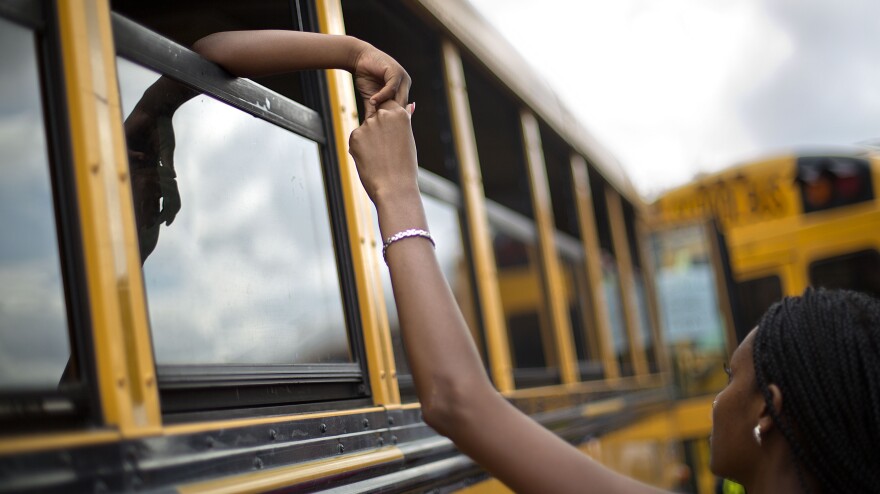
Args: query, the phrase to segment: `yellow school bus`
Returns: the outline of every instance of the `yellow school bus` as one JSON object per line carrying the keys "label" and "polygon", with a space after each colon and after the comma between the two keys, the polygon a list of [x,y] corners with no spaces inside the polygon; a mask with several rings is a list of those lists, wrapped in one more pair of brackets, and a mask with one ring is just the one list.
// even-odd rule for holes
{"label": "yellow school bus", "polygon": [[[652,249],[660,317],[682,397],[718,392],[726,380],[720,369],[734,347],[753,328],[770,305],[784,296],[801,294],[807,286],[853,289],[880,296],[880,201],[876,198],[880,180],[880,154],[874,149],[853,148],[818,152],[795,152],[769,156],[706,175],[660,196],[652,205]],[[703,472],[702,484],[707,490],[712,480],[706,469],[708,428],[680,436],[691,447],[694,470]],[[699,413],[710,414],[708,407]]]}
{"label": "yellow school bus", "polygon": [[[611,466],[663,487],[681,487],[687,452],[679,441],[692,428],[708,428],[709,417],[693,413],[712,399],[700,395],[685,404],[673,399],[673,370],[661,339],[645,205],[610,154],[583,129],[536,74],[463,0],[258,0],[159,0],[0,0],[0,231],[0,492],[425,492],[505,492],[505,488],[423,423],[404,354],[373,212],[347,151],[348,136],[363,116],[349,73],[314,71],[247,80],[234,77],[189,49],[194,41],[213,32],[244,29],[292,29],[358,36],[392,55],[410,71],[418,112],[413,121],[420,160],[420,183],[439,257],[496,387],[511,402],[566,440]],[[179,98],[180,106],[144,120],[142,104],[162,106],[163,98]]]}

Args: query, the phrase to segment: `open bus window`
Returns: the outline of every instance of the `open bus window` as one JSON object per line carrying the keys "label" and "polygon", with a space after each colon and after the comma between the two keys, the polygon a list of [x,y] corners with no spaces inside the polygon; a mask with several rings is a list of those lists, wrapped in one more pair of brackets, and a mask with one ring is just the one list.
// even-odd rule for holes
{"label": "open bus window", "polygon": [[0,125],[0,144],[2,148],[0,188],[0,316],[0,391],[50,390],[58,387],[71,353],[51,179],[49,169],[49,157],[40,90],[41,86],[35,37],[32,31],[0,18]]}
{"label": "open bus window", "polygon": [[710,259],[710,247],[704,225],[693,225],[660,231],[653,234],[651,243],[659,313],[665,333],[665,343],[669,345],[680,393],[684,396],[695,396],[715,392],[723,386],[727,379],[723,371],[723,364],[728,355],[725,342],[725,321],[720,308],[716,286],[715,274]]}
{"label": "open bus window", "polygon": [[848,289],[867,293],[880,298],[880,252],[874,249],[870,249],[819,260],[812,262],[809,267],[809,274],[811,285],[818,287]]}
{"label": "open bus window", "polygon": [[770,306],[781,299],[783,295],[781,280],[777,274],[763,277],[740,281],[735,283],[736,305],[737,314],[742,327],[737,330],[737,335],[745,335],[758,324],[759,320]]}

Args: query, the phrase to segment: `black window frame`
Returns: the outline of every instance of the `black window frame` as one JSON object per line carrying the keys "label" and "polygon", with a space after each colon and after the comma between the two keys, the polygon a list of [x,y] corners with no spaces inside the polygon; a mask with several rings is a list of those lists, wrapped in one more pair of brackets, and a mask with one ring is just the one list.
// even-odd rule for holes
{"label": "black window frame", "polygon": [[0,434],[52,431],[97,426],[104,422],[98,393],[91,319],[75,176],[57,5],[48,1],[4,0],[0,2],[0,17],[33,31],[40,82],[40,93],[54,215],[71,357],[62,379],[72,377],[74,382],[61,382],[56,390],[28,390],[0,391]]}
{"label": "black window frame", "polygon": [[[117,56],[175,79],[238,110],[310,140],[318,144],[327,202],[348,339],[353,362],[344,364],[236,365],[213,365],[157,366],[161,407],[166,422],[174,422],[358,407],[372,404],[362,329],[339,170],[332,121],[322,115],[331,115],[326,78],[321,71],[312,71],[305,87],[307,102],[319,108],[320,113],[247,79],[234,77],[220,67],[188,49],[115,12],[111,16]],[[314,9],[298,5],[293,26],[316,26]],[[269,101],[269,105],[259,106],[258,102]]]}

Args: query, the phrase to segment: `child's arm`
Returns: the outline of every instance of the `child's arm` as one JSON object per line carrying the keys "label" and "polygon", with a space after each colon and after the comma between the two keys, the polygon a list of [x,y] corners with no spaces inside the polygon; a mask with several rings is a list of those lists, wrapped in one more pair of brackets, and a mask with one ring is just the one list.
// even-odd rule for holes
{"label": "child's arm", "polygon": [[349,36],[278,30],[262,30],[258,31],[231,31],[212,34],[197,41],[193,46],[193,50],[238,76],[253,77],[309,69],[344,69],[354,74],[356,87],[364,101],[367,117],[373,116],[377,105],[387,100],[394,100],[401,106],[406,105],[411,81],[405,70],[392,58],[368,43]]}

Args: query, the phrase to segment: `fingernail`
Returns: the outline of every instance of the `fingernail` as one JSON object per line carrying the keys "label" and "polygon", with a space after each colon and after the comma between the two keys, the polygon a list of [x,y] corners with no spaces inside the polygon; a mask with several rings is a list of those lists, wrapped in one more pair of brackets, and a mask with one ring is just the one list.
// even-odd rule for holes
{"label": "fingernail", "polygon": [[408,105],[407,104],[407,109],[411,116],[412,115],[413,115],[415,111],[416,104],[417,103],[413,102]]}

